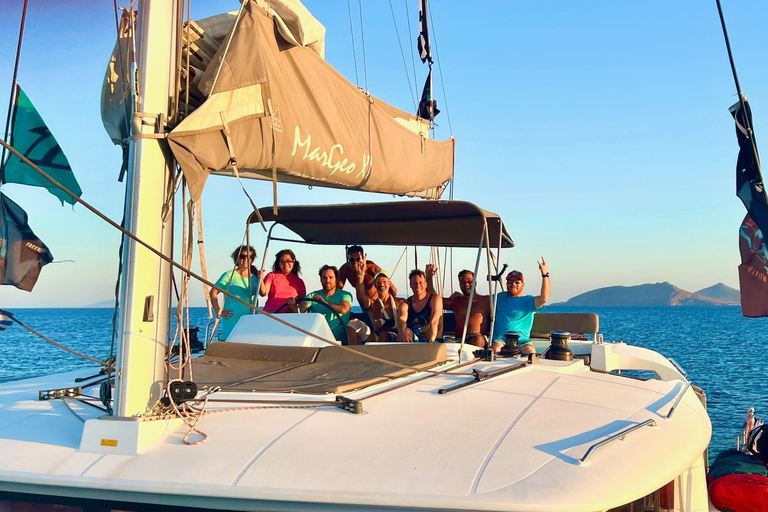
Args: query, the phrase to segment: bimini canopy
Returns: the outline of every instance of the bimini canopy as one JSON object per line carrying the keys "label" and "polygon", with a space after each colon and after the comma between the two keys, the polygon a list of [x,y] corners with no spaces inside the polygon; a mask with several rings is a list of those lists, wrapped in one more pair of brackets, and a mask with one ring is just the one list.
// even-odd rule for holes
{"label": "bimini canopy", "polygon": [[[500,245],[504,248],[514,247],[514,243],[498,215],[481,209],[472,203],[460,201],[402,201],[382,203],[358,203],[341,205],[299,206],[281,207],[275,216],[271,207],[260,208],[259,212],[265,221],[272,221],[288,228],[302,238],[306,243],[326,245],[358,244],[371,245],[404,245],[458,247],[480,247],[484,224],[487,223],[489,234],[488,240],[492,248]],[[256,214],[252,213],[248,220],[249,224],[259,222]]]}

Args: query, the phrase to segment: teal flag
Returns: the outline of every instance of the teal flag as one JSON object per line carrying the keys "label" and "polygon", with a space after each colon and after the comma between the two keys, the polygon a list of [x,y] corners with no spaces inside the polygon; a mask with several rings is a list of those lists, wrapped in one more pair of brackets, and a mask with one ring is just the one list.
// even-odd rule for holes
{"label": "teal flag", "polygon": [[[82,192],[67,159],[58,143],[29,99],[17,84],[12,116],[12,125],[10,143],[14,148],[64,186],[79,197]],[[11,153],[0,171],[0,183],[15,183],[46,188],[64,203],[74,204],[75,200]]]}

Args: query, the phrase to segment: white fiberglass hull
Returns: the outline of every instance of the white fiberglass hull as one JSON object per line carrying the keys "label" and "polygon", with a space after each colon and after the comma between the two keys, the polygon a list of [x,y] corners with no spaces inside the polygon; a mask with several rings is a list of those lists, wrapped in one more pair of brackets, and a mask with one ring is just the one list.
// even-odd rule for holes
{"label": "white fiberglass hull", "polygon": [[[687,389],[671,418],[665,418],[686,384],[682,380],[638,380],[592,371],[580,362],[544,361],[443,395],[438,390],[471,379],[465,376],[434,376],[363,400],[364,413],[356,416],[338,408],[235,410],[205,416],[197,427],[210,437],[202,445],[188,446],[181,441],[188,428],[177,420],[169,423],[170,433],[138,455],[110,454],[108,446],[98,452],[79,449],[85,423],[60,400],[37,401],[39,389],[68,386],[85,371],[0,384],[0,491],[232,510],[376,509],[554,511],[600,511],[632,502],[673,481],[703,482],[703,457],[712,430],[706,412],[691,389]],[[676,510],[708,510],[705,492],[680,489]],[[650,418],[656,422],[594,450],[587,462],[579,462],[593,444]],[[491,370],[513,364],[511,359],[462,367]],[[219,393],[215,398],[258,399],[257,394]],[[208,410],[242,407],[250,404],[216,402]],[[369,388],[346,396],[359,399],[373,391]],[[292,395],[297,401],[308,396]]]}

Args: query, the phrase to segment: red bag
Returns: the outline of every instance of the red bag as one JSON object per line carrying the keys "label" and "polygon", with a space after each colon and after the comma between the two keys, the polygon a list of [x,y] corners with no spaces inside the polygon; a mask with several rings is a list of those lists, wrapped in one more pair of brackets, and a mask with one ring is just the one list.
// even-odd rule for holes
{"label": "red bag", "polygon": [[731,474],[714,479],[709,485],[709,493],[712,504],[723,512],[765,512],[768,508],[768,477],[751,474]]}

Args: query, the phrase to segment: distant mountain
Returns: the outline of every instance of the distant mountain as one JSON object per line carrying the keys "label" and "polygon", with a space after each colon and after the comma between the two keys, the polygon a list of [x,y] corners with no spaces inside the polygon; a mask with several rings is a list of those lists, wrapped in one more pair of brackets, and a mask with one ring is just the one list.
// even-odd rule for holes
{"label": "distant mountain", "polygon": [[578,295],[561,304],[571,306],[601,307],[608,306],[714,306],[739,305],[739,292],[720,283],[716,285],[694,293],[681,289],[668,282],[633,286],[616,286],[597,289]]}
{"label": "distant mountain", "polygon": [[101,302],[95,303],[88,305],[82,307],[86,308],[107,308],[114,307],[114,299],[110,300],[102,301]]}
{"label": "distant mountain", "polygon": [[717,299],[739,303],[740,303],[740,294],[739,290],[734,289],[722,283],[717,284],[712,286],[695,292],[695,294]]}

